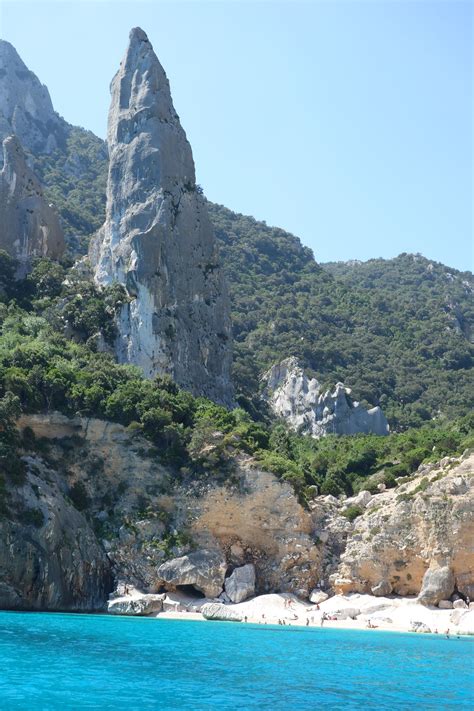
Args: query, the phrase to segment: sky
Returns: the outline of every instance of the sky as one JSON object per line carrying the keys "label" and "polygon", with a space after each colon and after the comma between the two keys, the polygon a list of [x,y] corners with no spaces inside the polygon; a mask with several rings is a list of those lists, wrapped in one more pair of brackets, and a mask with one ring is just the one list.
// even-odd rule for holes
{"label": "sky", "polygon": [[48,86],[55,108],[66,120],[105,137],[110,83],[124,53],[130,28],[140,26],[146,31],[170,80],[174,103],[193,148],[197,178],[209,199],[297,234],[321,261],[392,257],[403,252],[416,252],[460,270],[473,270],[473,29],[474,3],[469,0],[306,0],[239,0],[192,1],[130,0],[126,2],[59,0],[55,2],[0,0],[0,36],[14,45],[29,68]]}

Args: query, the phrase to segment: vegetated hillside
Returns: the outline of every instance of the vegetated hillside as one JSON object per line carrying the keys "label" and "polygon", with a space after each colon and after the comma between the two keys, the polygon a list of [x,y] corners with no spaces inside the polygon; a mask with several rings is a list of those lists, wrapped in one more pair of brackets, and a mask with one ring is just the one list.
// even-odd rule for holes
{"label": "vegetated hillside", "polygon": [[241,452],[251,455],[265,468],[291,483],[303,503],[316,493],[315,484],[324,493],[351,493],[361,488],[376,489],[377,485],[395,486],[396,478],[410,475],[422,461],[439,459],[447,454],[458,454],[473,444],[473,416],[467,416],[454,422],[431,422],[418,429],[385,437],[365,436],[327,437],[320,441],[288,432],[283,424],[255,422],[242,408],[230,411],[203,398],[196,398],[182,390],[168,378],[145,379],[137,367],[117,365],[110,354],[97,351],[97,343],[112,342],[114,337],[114,312],[126,296],[122,288],[115,284],[99,293],[92,283],[73,270],[66,271],[60,264],[44,259],[38,260],[29,276],[20,282],[14,279],[15,263],[6,253],[0,251],[0,513],[10,508],[5,485],[22,485],[24,470],[21,441],[13,423],[19,414],[57,410],[69,416],[77,414],[118,422],[127,427],[129,432],[143,434],[150,442],[149,454],[170,468],[170,475],[186,480],[232,481],[236,455]]}
{"label": "vegetated hillside", "polygon": [[106,143],[89,131],[66,124],[64,143],[50,153],[37,154],[31,157],[34,170],[45,187],[45,193],[58,210],[64,230],[69,253],[72,258],[84,255],[87,251],[90,237],[104,222],[105,214],[105,198],[108,160]]}
{"label": "vegetated hillside", "polygon": [[[298,238],[284,231],[209,202],[208,206],[216,231],[231,294],[234,338],[234,380],[246,403],[258,392],[260,373],[275,362],[291,355],[298,356],[309,370],[329,387],[340,381],[351,387],[355,398],[372,405],[381,404],[393,428],[416,426],[440,415],[450,418],[462,415],[474,406],[472,382],[474,317],[473,297],[474,281],[471,273],[461,273],[415,255],[402,255],[392,260],[372,260],[366,263],[317,264],[310,249],[303,246]],[[64,226],[71,256],[86,254],[89,237],[102,223],[104,215],[107,156],[104,142],[83,129],[71,128],[65,146],[51,154],[35,156],[35,168],[46,186],[48,196],[57,204]]]}
{"label": "vegetated hillside", "polygon": [[310,250],[302,246],[298,239],[281,230],[211,203],[210,207],[231,289],[235,343],[235,375],[237,383],[244,392],[255,391],[259,372],[277,360],[292,355],[297,356],[327,385],[342,381],[352,388],[355,398],[382,406],[393,428],[416,426],[438,415],[453,417],[467,412],[474,406],[474,390],[472,386],[473,348],[470,339],[474,325],[474,280],[472,274],[458,272],[415,255],[402,255],[392,260],[374,260],[364,265],[327,265],[324,269],[315,263]]}

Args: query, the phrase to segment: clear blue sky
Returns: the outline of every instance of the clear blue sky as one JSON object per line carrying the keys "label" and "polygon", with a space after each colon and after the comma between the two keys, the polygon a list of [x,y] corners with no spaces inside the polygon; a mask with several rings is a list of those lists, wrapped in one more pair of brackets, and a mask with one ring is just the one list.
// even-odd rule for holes
{"label": "clear blue sky", "polygon": [[417,252],[460,269],[473,268],[473,228],[472,201],[473,2],[445,0],[290,1],[161,2],[155,1],[101,2],[0,0],[0,35],[14,44],[27,64],[49,88],[55,107],[67,120],[105,136],[110,81],[123,55],[130,27],[138,25],[145,29],[170,79],[175,105],[193,147],[198,179],[210,199],[293,232],[312,248],[318,261],[394,256],[402,251]]}

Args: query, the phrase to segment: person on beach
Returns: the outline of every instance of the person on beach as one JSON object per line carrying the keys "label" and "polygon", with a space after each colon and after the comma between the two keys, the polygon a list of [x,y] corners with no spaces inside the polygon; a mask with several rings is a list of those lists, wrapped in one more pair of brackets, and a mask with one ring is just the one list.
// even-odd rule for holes
{"label": "person on beach", "polygon": [[446,634],[446,638],[449,639],[450,637],[450,628],[448,628],[445,633]]}
{"label": "person on beach", "polygon": [[326,613],[323,613],[321,617],[320,624],[321,627],[323,627],[323,625],[326,619],[327,619],[326,617]]}

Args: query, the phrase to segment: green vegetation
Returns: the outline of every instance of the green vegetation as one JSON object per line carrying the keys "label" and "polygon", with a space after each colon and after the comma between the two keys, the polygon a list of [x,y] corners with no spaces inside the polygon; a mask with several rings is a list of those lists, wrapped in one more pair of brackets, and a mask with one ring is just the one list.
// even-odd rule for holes
{"label": "green vegetation", "polygon": [[392,260],[373,260],[363,263],[317,265],[310,251],[293,235],[208,202],[220,246],[232,298],[235,347],[234,375],[245,405],[258,389],[260,372],[279,360],[294,354],[327,387],[341,381],[352,388],[354,397],[365,404],[381,405],[394,430],[420,426],[440,414],[453,418],[461,416],[474,407],[472,372],[474,353],[470,340],[474,331],[474,281],[471,273],[460,273],[416,255],[403,254]]}
{"label": "green vegetation", "polygon": [[78,127],[71,126],[64,144],[51,153],[32,156],[35,172],[46,187],[46,195],[56,206],[61,217],[69,250],[72,255],[84,254],[87,250],[89,238],[104,222],[105,210],[105,196],[108,160],[105,142],[90,132]]}
{"label": "green vegetation", "polygon": [[[261,406],[256,398],[261,372],[283,358],[294,355],[328,388],[340,380],[353,389],[353,397],[367,405],[381,405],[393,429],[400,430],[421,425],[440,415],[452,418],[460,417],[474,407],[474,392],[472,386],[474,315],[474,281],[471,273],[461,273],[415,255],[403,254],[394,259],[317,265],[310,249],[302,246],[298,238],[284,231],[208,202],[230,288],[235,345],[234,376],[242,406],[255,417],[261,416]],[[52,153],[32,157],[36,172],[46,187],[48,196],[57,206],[65,228],[70,254],[74,256],[86,253],[91,235],[100,227],[104,219],[107,158],[105,143],[91,133],[71,126],[63,145]],[[81,303],[69,305],[78,318],[81,314]],[[86,322],[95,316],[89,312],[83,316]],[[46,290],[55,286],[44,284]]]}
{"label": "green vegetation", "polygon": [[[460,453],[466,446],[474,446],[474,416],[466,417],[454,422],[441,419],[427,423],[420,428],[383,437],[369,436],[342,437],[330,436],[318,441],[289,432],[284,425],[263,418],[256,422],[243,407],[231,411],[180,389],[170,378],[160,376],[152,380],[144,379],[137,367],[117,365],[110,354],[97,350],[97,344],[113,338],[114,313],[126,297],[121,287],[112,286],[100,293],[82,276],[46,260],[39,260],[26,280],[15,282],[8,277],[13,273],[12,260],[0,252],[0,280],[4,285],[0,306],[0,474],[5,482],[22,483],[25,468],[18,454],[20,446],[36,450],[42,446],[27,429],[21,443],[13,423],[20,412],[58,410],[68,415],[94,416],[122,423],[132,437],[143,434],[151,443],[145,452],[170,466],[176,477],[204,477],[232,481],[236,452],[251,454],[258,465],[274,472],[293,486],[303,502],[318,490],[324,494],[351,494],[363,488],[375,489],[379,483],[394,487],[397,477],[410,475],[422,461]],[[80,510],[87,508],[87,492],[74,484],[68,496]]]}

